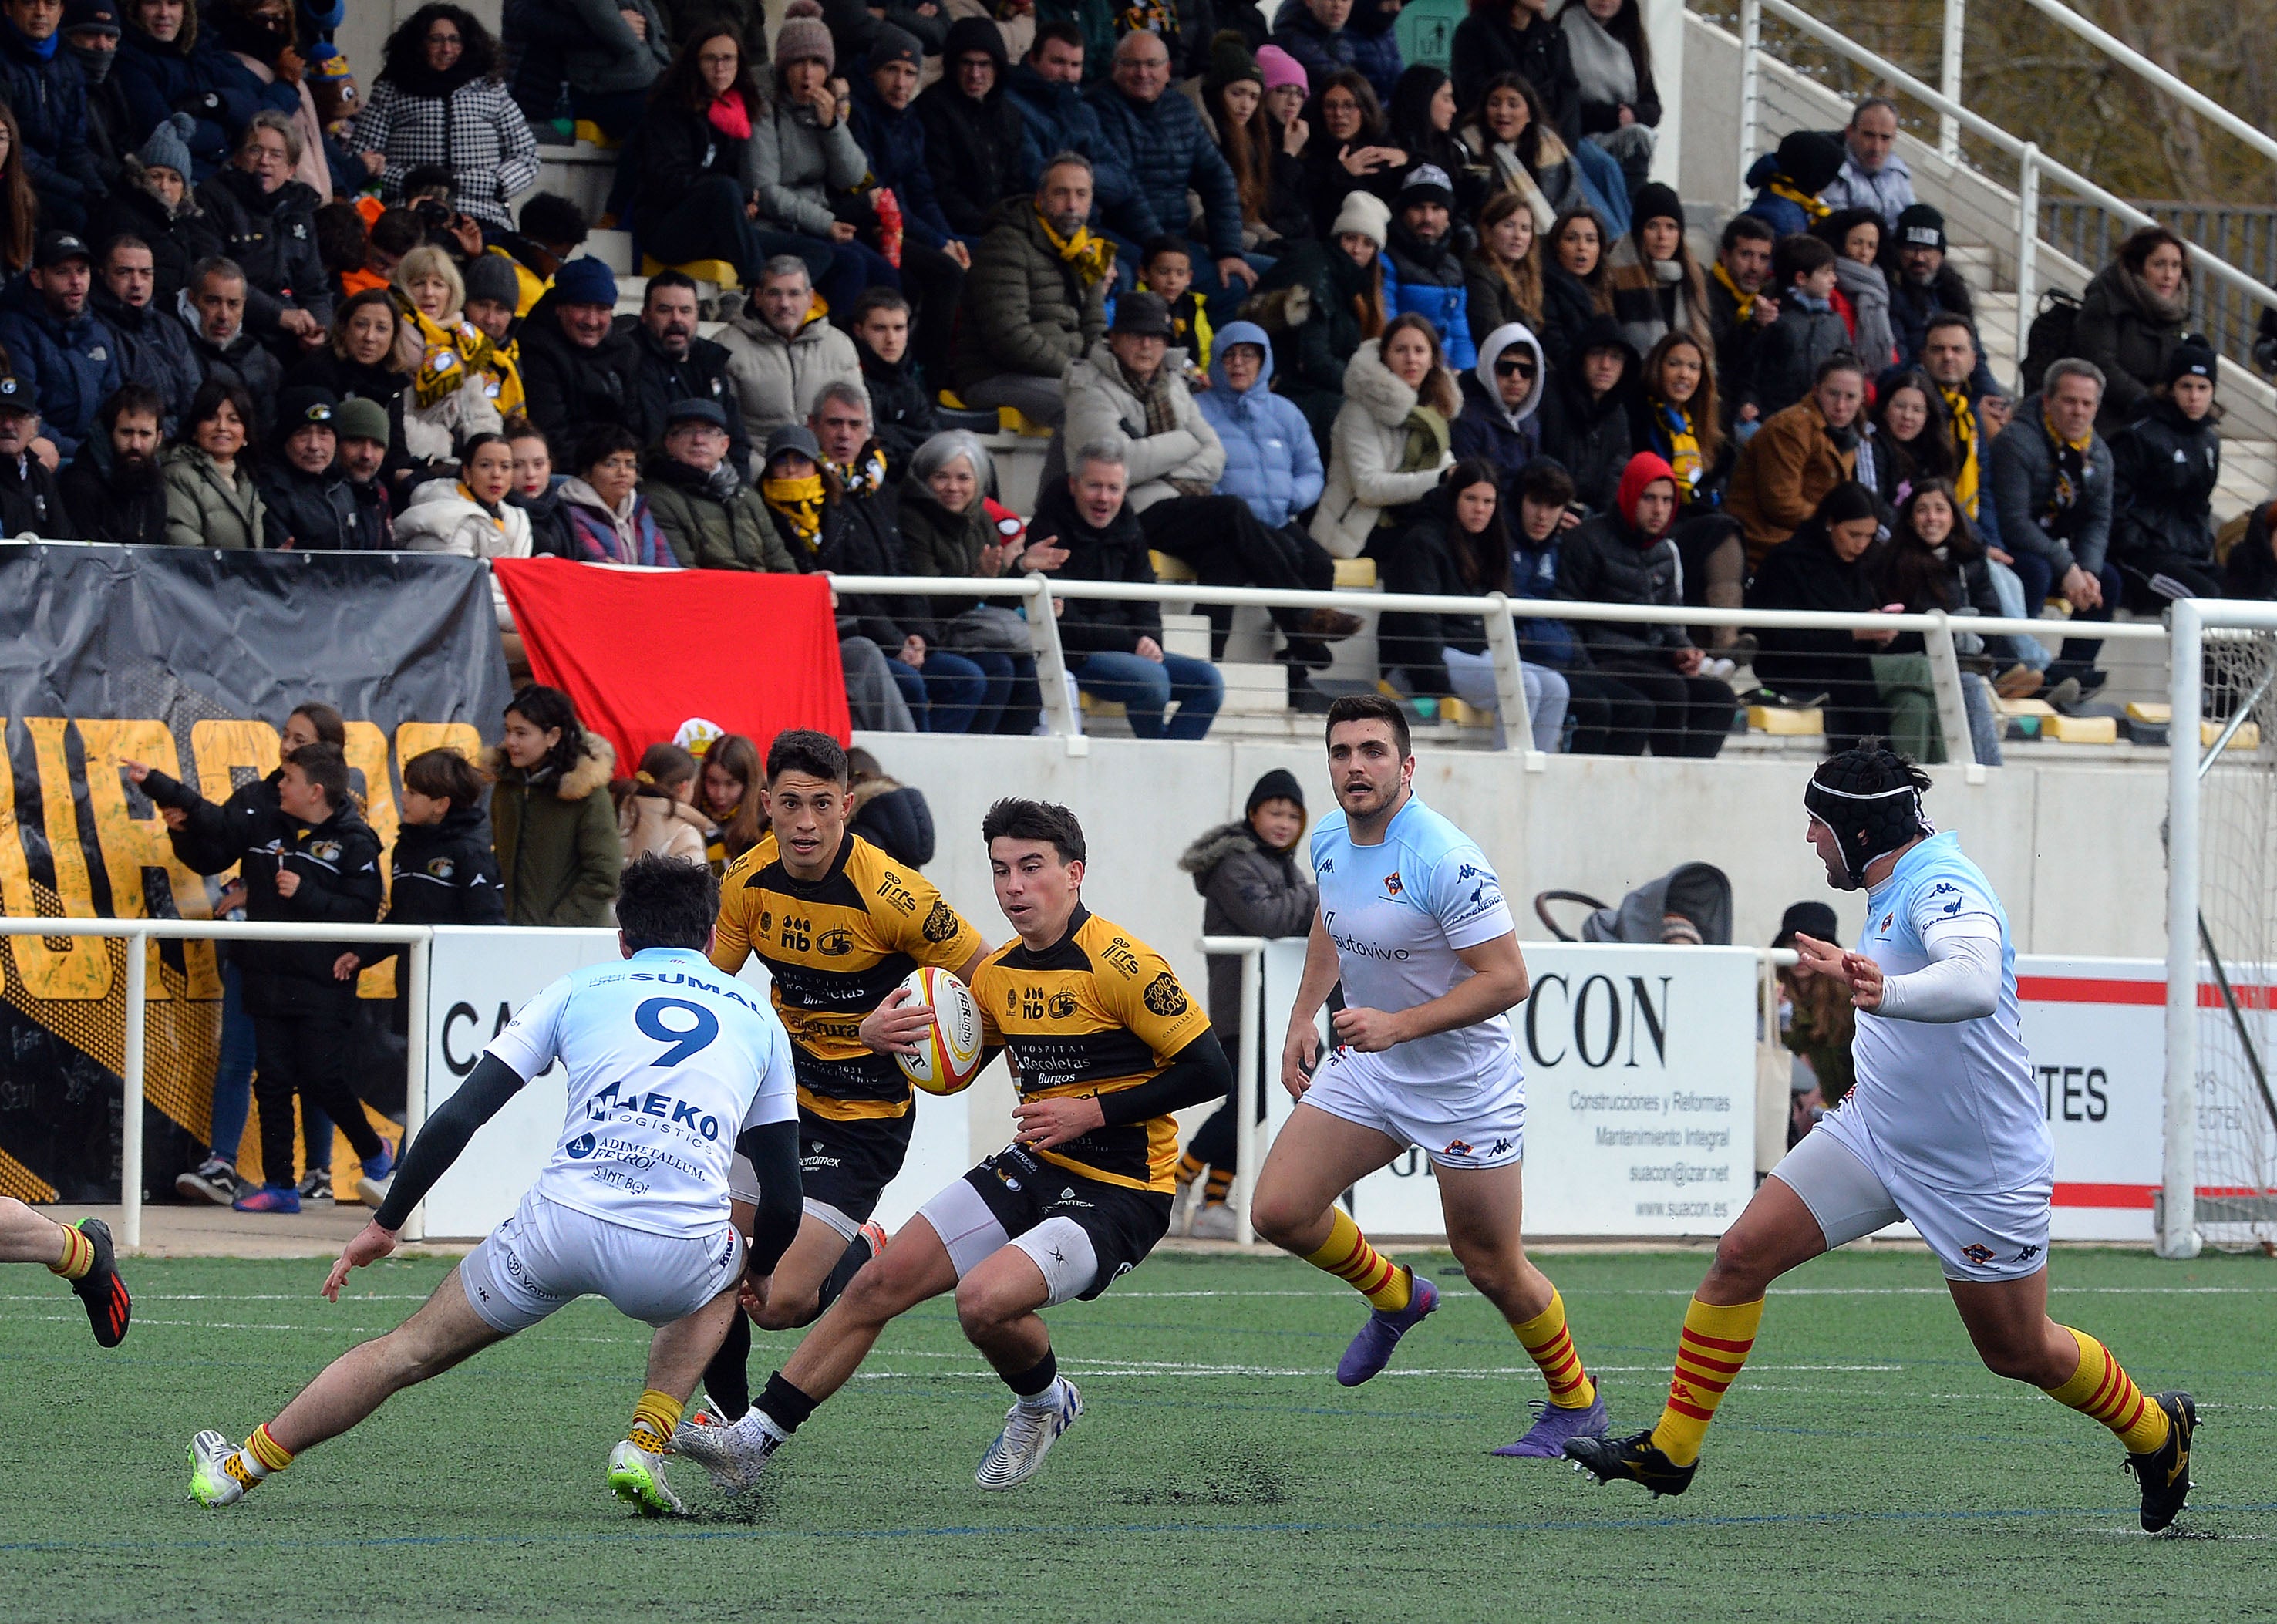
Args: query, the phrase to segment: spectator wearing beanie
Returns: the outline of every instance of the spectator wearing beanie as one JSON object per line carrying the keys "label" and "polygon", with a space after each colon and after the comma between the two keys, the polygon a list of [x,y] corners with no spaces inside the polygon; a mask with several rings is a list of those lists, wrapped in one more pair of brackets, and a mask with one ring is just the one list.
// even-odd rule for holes
{"label": "spectator wearing beanie", "polygon": [[156,391],[131,381],[104,402],[95,427],[59,482],[59,492],[75,526],[90,541],[120,545],[163,545],[166,539],[166,495],[159,464],[164,402]]}
{"label": "spectator wearing beanie", "polygon": [[742,59],[743,42],[735,27],[714,21],[687,40],[651,93],[638,156],[644,210],[636,212],[635,228],[643,250],[672,265],[715,258],[734,264],[743,286],[755,286],[760,269],[771,256],[793,252],[805,259],[815,276],[826,272],[832,259],[825,244],[787,230],[767,230],[751,216],[754,122],[764,126],[770,116],[757,80]]}
{"label": "spectator wearing beanie", "polygon": [[320,551],[357,550],[363,545],[364,520],[337,459],[337,401],[328,392],[312,388],[287,389],[278,401],[276,421],[255,477],[263,504],[263,545],[273,550]]}
{"label": "spectator wearing beanie", "polygon": [[1758,159],[1747,173],[1747,183],[1759,188],[1746,211],[1767,219],[1781,238],[1808,233],[1810,225],[1831,211],[1817,195],[1833,181],[1847,158],[1844,146],[1835,137],[1814,131],[1795,131],[1783,137],[1775,151]]}
{"label": "spectator wearing beanie", "polygon": [[126,156],[120,180],[92,214],[89,241],[105,246],[121,234],[142,240],[153,255],[156,277],[154,304],[159,310],[171,311],[194,263],[222,252],[221,238],[199,207],[191,187],[194,160],[185,140],[196,127],[188,114],[174,114],[161,121],[139,148]]}
{"label": "spectator wearing beanie", "polygon": [[[499,434],[480,433],[469,438],[461,449],[455,478],[447,471],[418,485],[394,525],[397,545],[412,551],[441,553],[474,559],[525,559],[533,555],[529,515],[506,500],[513,488],[512,445]],[[498,629],[509,633],[515,629],[502,586],[492,573],[491,580]]]}
{"label": "spectator wearing beanie", "polygon": [[637,393],[638,352],[631,337],[613,326],[618,288],[613,271],[601,260],[583,255],[560,264],[551,288],[523,318],[519,341],[529,413],[533,422],[551,437],[570,444],[593,425],[627,422]]}
{"label": "spectator wearing beanie", "polygon": [[[1974,297],[1960,271],[1946,262],[1947,241],[1943,214],[1930,204],[1915,203],[1900,214],[1892,242],[1895,270],[1889,273],[1892,333],[1901,368],[1923,365],[1928,325],[1938,315],[1954,315],[1968,322],[1976,338]],[[1972,398],[1998,390],[1984,358],[1987,350],[1980,337],[1976,339],[1977,361],[1968,388]]]}
{"label": "spectator wearing beanie", "polygon": [[682,399],[669,408],[659,448],[647,461],[642,487],[659,529],[681,567],[788,574],[797,568],[776,530],[759,493],[742,477],[746,462],[732,454],[727,413],[718,402],[704,399]]}
{"label": "spectator wearing beanie", "polygon": [[[1882,512],[1876,496],[1863,486],[1847,479],[1826,492],[1810,518],[1764,556],[1748,588],[1747,608],[1867,614],[1877,611],[1887,599],[1877,541]],[[1849,748],[1863,735],[1886,735],[1890,727],[1872,666],[1872,657],[1885,652],[1897,633],[1773,627],[1755,629],[1760,646],[1753,665],[1757,676],[1786,695],[1801,698],[1824,692],[1826,748],[1832,752]]]}
{"label": "spectator wearing beanie", "polygon": [[933,194],[951,232],[973,248],[990,228],[998,204],[1026,192],[1022,165],[1023,118],[1009,93],[1010,69],[1003,33],[997,23],[986,16],[965,16],[951,24],[942,55],[943,77],[918,97],[915,110],[924,127]]}
{"label": "spectator wearing beanie", "polygon": [[2198,334],[2174,347],[2149,408],[2111,438],[2114,485],[2111,558],[2120,569],[2129,608],[2157,614],[2176,596],[2222,596],[2210,502],[2220,472],[2217,355]]}
{"label": "spectator wearing beanie", "polygon": [[955,238],[936,199],[926,154],[925,126],[913,106],[924,57],[917,39],[900,29],[883,23],[877,29],[861,74],[854,80],[849,118],[854,136],[869,158],[871,181],[892,191],[902,212],[901,289],[910,300],[912,340],[920,365],[929,372],[945,371],[957,301],[971,259],[970,248]]}
{"label": "spectator wearing beanie", "polygon": [[[465,296],[462,309],[467,320],[489,341],[491,355],[484,369],[491,373],[491,396],[505,416],[526,411],[520,371],[518,310],[522,294],[522,276],[514,259],[498,249],[490,249],[468,260],[461,271]],[[514,405],[510,408],[505,403],[509,377]]]}
{"label": "spectator wearing beanie", "polygon": [[141,238],[127,234],[109,239],[95,273],[91,299],[93,310],[116,337],[122,382],[143,384],[156,391],[164,403],[163,429],[170,434],[177,426],[202,377],[187,328],[170,313],[172,297],[160,304],[152,250]]}
{"label": "spectator wearing beanie", "polygon": [[1263,323],[1273,334],[1278,388],[1304,412],[1318,445],[1327,446],[1334,422],[1344,406],[1346,367],[1364,340],[1380,335],[1390,316],[1384,301],[1382,250],[1389,233],[1389,207],[1368,192],[1355,190],[1345,196],[1326,238],[1299,242],[1260,278],[1257,300],[1273,306],[1278,319]]}
{"label": "spectator wearing beanie", "polygon": [[97,410],[122,382],[118,335],[91,309],[92,256],[84,241],[69,233],[50,230],[40,237],[31,271],[0,290],[0,336],[19,381],[29,386],[38,405],[46,437],[67,460],[94,427]]}
{"label": "spectator wearing beanie", "polygon": [[490,809],[509,925],[591,928],[607,924],[624,863],[615,808],[606,788],[614,774],[615,751],[605,738],[583,728],[568,697],[555,689],[531,684],[515,693],[506,712],[501,745],[485,751],[481,766],[494,781]]}
{"label": "spectator wearing beanie", "polygon": [[790,0],[776,37],[772,115],[753,119],[747,182],[758,207],[758,224],[774,232],[794,233],[827,248],[831,267],[816,280],[832,309],[848,309],[865,285],[901,286],[899,272],[880,252],[857,240],[856,226],[835,217],[832,198],[864,187],[870,163],[840,111],[829,81],[836,67],[836,49],[816,0]]}
{"label": "spectator wearing beanie", "polygon": [[1474,365],[1478,358],[1468,324],[1466,274],[1452,237],[1453,192],[1448,175],[1436,165],[1422,164],[1408,172],[1398,196],[1383,255],[1383,301],[1389,316],[1420,315],[1436,329],[1449,365],[1459,370]]}
{"label": "spectator wearing beanie", "polygon": [[[1300,849],[1307,814],[1300,782],[1287,770],[1275,769],[1260,779],[1249,792],[1241,820],[1215,827],[1197,837],[1178,862],[1204,901],[1204,934],[1276,937],[1303,937],[1309,931],[1319,896]],[[1192,1217],[1191,1234],[1202,1239],[1233,1239],[1236,1228],[1226,1199],[1238,1171],[1238,1102],[1231,1095],[1192,1137],[1177,1171],[1183,1207],[1189,1204],[1191,1188],[1207,1169],[1204,1207]],[[1208,959],[1208,1010],[1210,1021],[1230,1056],[1240,1055],[1241,958],[1216,954]],[[1267,1066],[1260,1060],[1258,1115],[1261,1120]]]}
{"label": "spectator wearing beanie", "polygon": [[353,129],[353,142],[369,171],[380,178],[385,200],[402,202],[407,173],[416,166],[440,165],[450,170],[453,204],[491,231],[506,231],[513,225],[507,200],[530,189],[538,177],[538,153],[529,121],[509,95],[497,72],[497,44],[487,29],[469,12],[456,4],[423,4],[388,36],[383,68]]}
{"label": "spectator wearing beanie", "polygon": [[110,76],[122,32],[118,7],[111,0],[67,0],[60,29],[64,52],[77,64],[84,82],[88,119],[85,133],[95,172],[106,192],[122,183],[126,156],[142,131],[118,82]]}
{"label": "spectator wearing beanie", "polygon": [[1612,246],[1609,259],[1614,314],[1629,345],[1641,355],[1672,331],[1683,332],[1710,350],[1714,341],[1703,273],[1692,256],[1685,239],[1686,215],[1673,188],[1655,181],[1640,189],[1632,206],[1632,231]]}
{"label": "spectator wearing beanie", "polygon": [[[1284,125],[1267,109],[1264,67],[1234,36],[1222,35],[1214,48],[1209,70],[1200,87],[1204,110],[1213,126],[1217,148],[1234,179],[1242,209],[1244,246],[1275,253],[1289,240],[1312,235],[1299,140],[1292,149]],[[1304,85],[1302,71],[1285,53],[1274,52],[1284,84]]]}
{"label": "spectator wearing beanie", "polygon": [[381,471],[391,445],[391,423],[387,408],[377,400],[352,396],[342,400],[333,417],[339,457],[357,512],[359,546],[383,550],[393,545],[392,499]]}

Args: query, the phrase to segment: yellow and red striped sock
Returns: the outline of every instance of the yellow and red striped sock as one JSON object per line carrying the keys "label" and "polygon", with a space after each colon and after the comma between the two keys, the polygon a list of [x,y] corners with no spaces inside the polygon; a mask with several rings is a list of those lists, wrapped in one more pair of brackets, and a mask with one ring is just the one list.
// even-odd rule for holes
{"label": "yellow and red striped sock", "polygon": [[1202,1175],[1207,1164],[1190,1152],[1182,1155],[1175,1172],[1176,1182],[1181,1186],[1189,1185]]}
{"label": "yellow and red striped sock", "polygon": [[90,1270],[96,1254],[93,1242],[78,1228],[66,1226],[63,1230],[64,1242],[59,1258],[49,1266],[50,1271],[65,1279],[74,1281],[83,1278]]}
{"label": "yellow and red striped sock", "polygon": [[636,1408],[627,1437],[637,1446],[651,1453],[662,1452],[682,1417],[683,1404],[668,1394],[651,1388],[644,1391]]}
{"label": "yellow and red striped sock", "polygon": [[2115,1433],[2130,1453],[2147,1454],[2165,1445],[2171,1428],[2171,1419],[2144,1392],[2098,1339],[2071,1327],[2063,1327],[2079,1344],[2080,1362],[2072,1378],[2060,1386],[2044,1389],[2049,1397],[2090,1417]]}
{"label": "yellow and red striped sock", "polygon": [[1331,1208],[1332,1230],[1323,1246],[1306,1256],[1305,1261],[1355,1287],[1377,1309],[1393,1313],[1406,1308],[1411,1300],[1413,1275],[1406,1268],[1391,1263],[1368,1242],[1351,1216],[1340,1208]]}
{"label": "yellow and red striped sock", "polygon": [[1231,1171],[1213,1167],[1209,1172],[1205,1185],[1204,1200],[1206,1205],[1222,1205],[1229,1198],[1234,1176]]}
{"label": "yellow and red striped sock", "polygon": [[265,1423],[256,1429],[242,1447],[223,1462],[223,1469],[249,1490],[267,1477],[287,1468],[295,1457],[275,1440]]}
{"label": "yellow and red striped sock", "polygon": [[1570,1336],[1563,1297],[1554,1287],[1550,1302],[1541,1313],[1521,1323],[1512,1323],[1513,1331],[1541,1369],[1549,1386],[1550,1402],[1559,1408],[1586,1409],[1595,1401],[1596,1389],[1583,1366]]}
{"label": "yellow and red striped sock", "polygon": [[1763,1300],[1733,1306],[1711,1305],[1694,1296],[1687,1310],[1668,1399],[1652,1434],[1653,1444],[1676,1466],[1688,1465],[1697,1460],[1709,1425],[1718,1405],[1751,1351],[1764,1308]]}

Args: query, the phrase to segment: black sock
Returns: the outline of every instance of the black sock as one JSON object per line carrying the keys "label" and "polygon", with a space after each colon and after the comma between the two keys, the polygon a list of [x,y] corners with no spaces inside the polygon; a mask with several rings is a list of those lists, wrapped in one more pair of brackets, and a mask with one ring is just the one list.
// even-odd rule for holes
{"label": "black sock", "polygon": [[849,1245],[819,1291],[816,1308],[800,1324],[810,1324],[831,1306],[845,1290],[855,1276],[874,1255],[869,1236],[859,1233]]}
{"label": "black sock", "polygon": [[1048,1346],[1041,1360],[1028,1370],[1016,1375],[1004,1375],[1003,1378],[1017,1395],[1024,1399],[1032,1399],[1040,1395],[1049,1389],[1057,1377],[1055,1353]]}
{"label": "black sock", "polygon": [[747,1364],[751,1342],[750,1321],[740,1308],[735,1314],[722,1344],[705,1368],[703,1384],[723,1420],[732,1422],[740,1419],[750,1407]]}
{"label": "black sock", "polygon": [[757,1407],[786,1434],[793,1433],[813,1412],[819,1402],[788,1382],[777,1371],[769,1377]]}

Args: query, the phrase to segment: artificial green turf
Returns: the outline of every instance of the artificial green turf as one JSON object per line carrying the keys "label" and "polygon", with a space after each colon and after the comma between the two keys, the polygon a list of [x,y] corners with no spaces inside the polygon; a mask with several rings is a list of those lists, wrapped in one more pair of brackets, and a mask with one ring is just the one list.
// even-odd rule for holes
{"label": "artificial green turf", "polygon": [[[1009,1400],[937,1303],[891,1328],[859,1378],[778,1455],[758,1495],[731,1507],[685,1467],[675,1478],[698,1515],[684,1523],[636,1522],[605,1491],[602,1466],[638,1394],[645,1330],[590,1300],[390,1406],[227,1513],[188,1505],[184,1446],[201,1426],[242,1437],[332,1354],[404,1316],[446,1266],[414,1259],[364,1270],[337,1308],[316,1298],[323,1262],[136,1262],[134,1331],[116,1353],[94,1348],[74,1302],[34,1268],[8,1274],[0,1320],[0,1419],[16,1486],[0,1503],[0,1589],[14,1618],[442,1619],[1217,1620],[1895,1618],[2268,1618],[2277,1561],[2277,1263],[2213,1255],[2184,1266],[2127,1254],[2059,1252],[2052,1312],[2105,1338],[2146,1386],[2192,1389],[2204,1417],[2187,1539],[2146,1539],[2107,1432],[1977,1366],[1926,1256],[1842,1254],[1791,1276],[1710,1439],[1702,1477],[1681,1500],[1593,1486],[1561,1464],[1490,1459],[1542,1390],[1510,1334],[1439,1257],[1423,1257],[1451,1300],[1404,1347],[1392,1374],[1348,1392],[1327,1374],[1361,1315],[1352,1293],[1288,1259],[1157,1257],[1097,1302],[1052,1311],[1062,1368],[1082,1384],[1088,1411],[1029,1486],[983,1495],[971,1475]],[[1675,1330],[1703,1261],[1699,1253],[1546,1259],[1621,1427],[1656,1414]],[[752,1363],[761,1379],[791,1342],[762,1337]]]}

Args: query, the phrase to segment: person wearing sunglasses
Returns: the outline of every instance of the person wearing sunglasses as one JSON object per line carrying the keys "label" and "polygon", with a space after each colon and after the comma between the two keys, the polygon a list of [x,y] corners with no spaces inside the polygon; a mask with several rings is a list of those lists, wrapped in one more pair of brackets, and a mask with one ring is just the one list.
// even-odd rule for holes
{"label": "person wearing sunglasses", "polygon": [[1458,378],[1463,408],[1451,425],[1451,444],[1456,458],[1481,460],[1496,470],[1506,511],[1515,513],[1517,472],[1541,454],[1541,428],[1534,416],[1542,398],[1547,366],[1541,344],[1530,327],[1513,321],[1493,329],[1478,346],[1478,362]]}

